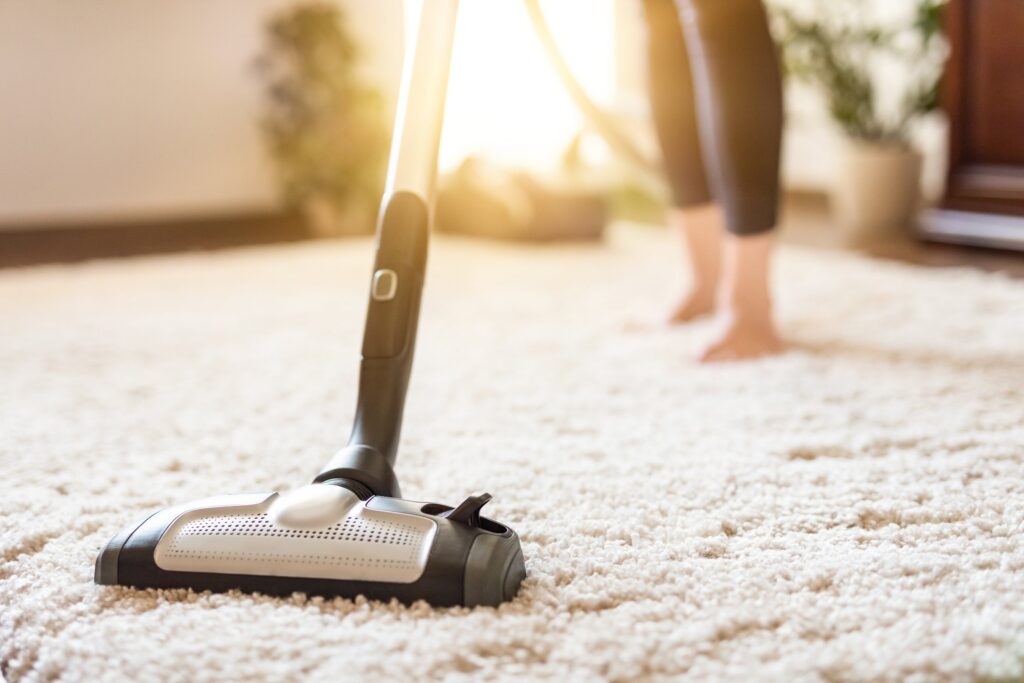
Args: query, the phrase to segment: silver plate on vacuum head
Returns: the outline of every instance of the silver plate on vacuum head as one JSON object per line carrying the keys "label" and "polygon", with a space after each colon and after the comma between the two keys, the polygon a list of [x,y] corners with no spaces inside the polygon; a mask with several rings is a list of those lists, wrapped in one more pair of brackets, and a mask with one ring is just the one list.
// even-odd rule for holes
{"label": "silver plate on vacuum head", "polygon": [[304,524],[299,528],[278,524],[270,512],[279,495],[275,494],[256,505],[220,505],[186,512],[173,522],[160,539],[154,553],[154,560],[159,568],[170,571],[257,575],[403,583],[413,583],[423,574],[436,531],[436,523],[425,517],[368,509],[362,501],[347,510],[344,516],[320,525]]}

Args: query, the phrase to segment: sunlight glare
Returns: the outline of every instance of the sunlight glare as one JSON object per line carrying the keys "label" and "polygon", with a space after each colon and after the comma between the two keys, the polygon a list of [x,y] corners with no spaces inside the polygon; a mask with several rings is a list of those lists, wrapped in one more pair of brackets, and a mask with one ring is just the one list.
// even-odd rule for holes
{"label": "sunlight glare", "polygon": [[[566,146],[583,125],[583,117],[563,89],[533,31],[523,4],[517,0],[462,0],[459,10],[441,150],[441,169],[450,169],[473,153],[513,167],[544,171],[554,168]],[[615,95],[615,61],[614,0],[549,0],[541,4],[560,48],[582,85],[599,104],[607,105]]]}

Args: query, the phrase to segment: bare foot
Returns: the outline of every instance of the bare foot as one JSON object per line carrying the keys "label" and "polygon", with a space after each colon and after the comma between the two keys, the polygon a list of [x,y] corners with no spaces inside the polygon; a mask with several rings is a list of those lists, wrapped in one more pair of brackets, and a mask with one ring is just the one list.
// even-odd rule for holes
{"label": "bare foot", "polygon": [[669,312],[664,322],[669,325],[676,325],[688,322],[713,312],[715,307],[715,296],[713,291],[695,290],[683,296],[679,301]]}
{"label": "bare foot", "polygon": [[770,232],[748,236],[729,235],[725,243],[725,263],[721,303],[724,324],[719,335],[700,356],[700,362],[738,361],[779,353],[782,347],[773,322],[770,286],[768,279],[772,238]]}
{"label": "bare foot", "polygon": [[727,314],[726,321],[721,333],[702,353],[699,358],[700,362],[707,363],[747,360],[780,353],[784,348],[769,317],[746,317]]}
{"label": "bare foot", "polygon": [[721,266],[722,235],[724,231],[724,217],[720,207],[713,204],[672,210],[669,214],[668,219],[670,225],[678,235],[685,247],[684,254],[690,270],[690,282],[688,290],[664,316],[654,316],[644,321],[633,321],[626,326],[631,330],[648,330],[658,327],[682,324],[713,312],[715,305],[715,294],[719,281]]}
{"label": "bare foot", "polygon": [[683,296],[676,305],[670,308],[667,315],[663,314],[659,315],[655,310],[644,315],[631,318],[624,323],[623,330],[627,332],[650,332],[669,326],[680,325],[712,313],[715,308],[715,298],[713,294],[709,294],[702,291],[691,291]]}

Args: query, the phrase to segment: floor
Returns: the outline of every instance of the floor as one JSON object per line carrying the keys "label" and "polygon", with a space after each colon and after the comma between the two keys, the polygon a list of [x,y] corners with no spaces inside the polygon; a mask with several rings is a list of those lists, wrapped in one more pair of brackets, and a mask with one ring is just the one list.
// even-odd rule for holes
{"label": "floor", "polygon": [[973,268],[926,268],[784,243],[776,269],[779,318],[790,349],[782,356],[746,364],[704,367],[691,360],[714,331],[710,320],[671,330],[623,331],[627,318],[667,305],[678,284],[678,253],[664,232],[621,227],[603,244],[538,248],[440,238],[434,244],[398,471],[407,498],[452,503],[480,489],[495,494],[488,513],[520,532],[529,574],[517,599],[498,609],[445,609],[295,595],[289,598],[99,587],[92,584],[93,557],[113,533],[146,510],[222,492],[284,490],[307,482],[345,438],[352,417],[356,367],[372,245],[364,238],[0,271],[0,473],[0,672],[10,681],[354,681],[359,680],[1020,681],[1024,674],[1024,282]]}
{"label": "floor", "polygon": [[286,243],[309,239],[309,231],[297,216],[285,213],[236,213],[228,215],[181,219],[175,218],[137,222],[118,220],[102,222],[38,226],[0,226],[0,269],[50,263],[70,263],[102,258],[114,258],[202,250],[218,250],[253,245]]}
{"label": "floor", "polygon": [[[931,267],[973,267],[988,272],[998,272],[1017,279],[1024,279],[1024,253],[1006,250],[971,247],[923,241],[914,237],[908,228],[907,233],[884,239],[877,239],[852,250],[872,257]],[[781,231],[782,239],[789,243],[831,249],[849,249],[830,218],[827,199],[823,194],[792,194],[787,197]]]}

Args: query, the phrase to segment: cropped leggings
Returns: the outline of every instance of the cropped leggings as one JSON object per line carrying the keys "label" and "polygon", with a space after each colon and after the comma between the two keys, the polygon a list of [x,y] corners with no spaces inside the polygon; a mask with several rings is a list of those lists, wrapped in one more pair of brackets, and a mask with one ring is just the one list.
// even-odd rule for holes
{"label": "cropped leggings", "polygon": [[652,114],[675,207],[684,208],[716,201],[723,207],[729,232],[738,235],[753,235],[771,230],[776,222],[779,187],[779,164],[782,121],[782,90],[778,58],[761,0],[642,0],[647,31],[649,87]]}

